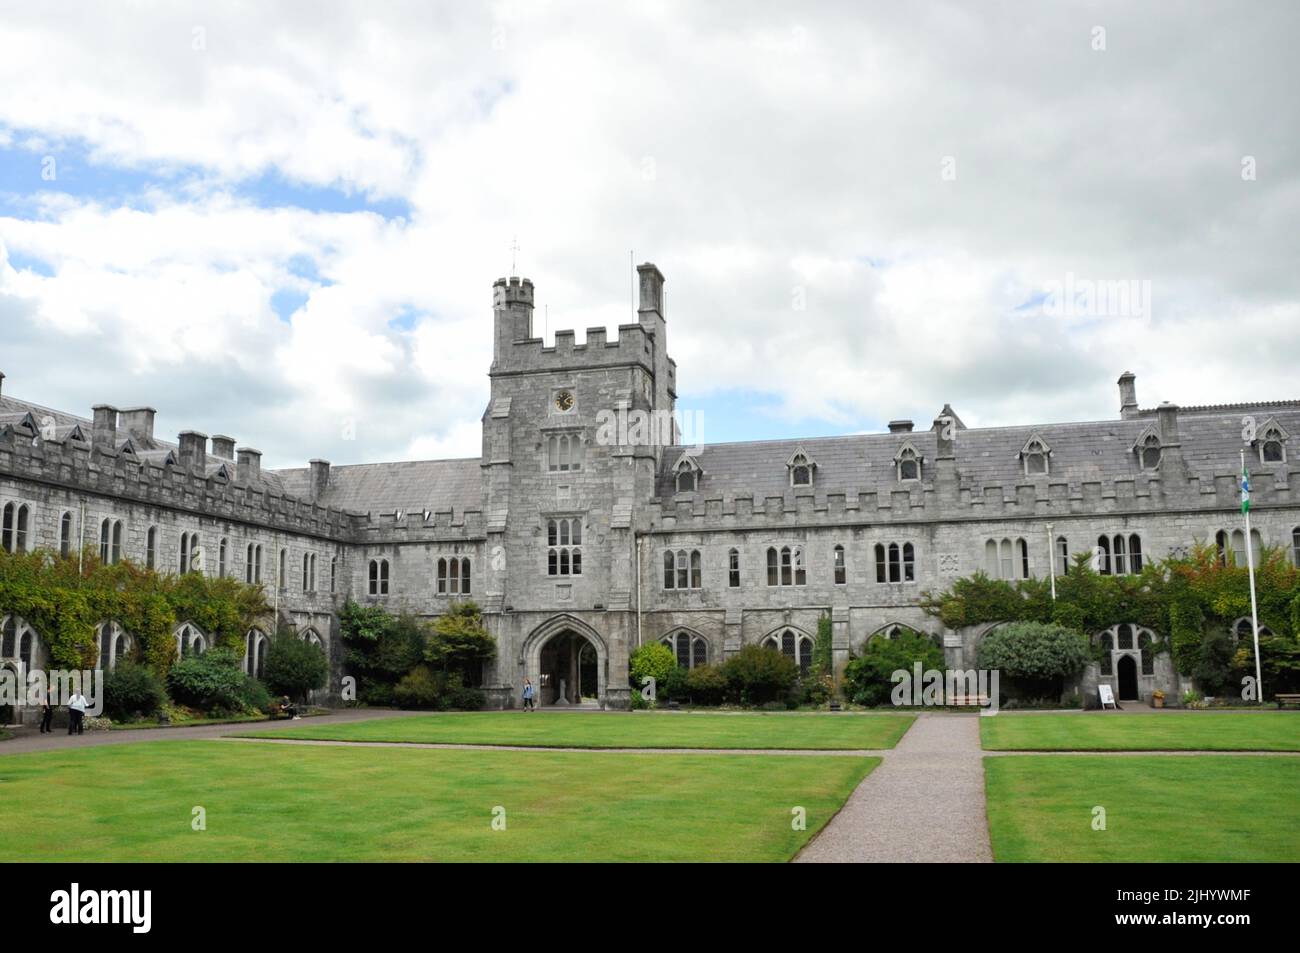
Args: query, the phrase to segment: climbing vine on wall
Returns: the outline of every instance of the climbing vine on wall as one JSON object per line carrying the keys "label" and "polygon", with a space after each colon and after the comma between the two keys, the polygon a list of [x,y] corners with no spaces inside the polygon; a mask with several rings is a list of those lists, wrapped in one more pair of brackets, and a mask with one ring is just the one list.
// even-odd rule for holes
{"label": "climbing vine on wall", "polygon": [[196,573],[179,576],[164,575],[124,562],[108,565],[101,563],[92,549],[87,549],[80,566],[77,557],[60,558],[47,552],[23,553],[0,552],[0,615],[14,614],[26,620],[49,648],[51,665],[56,668],[85,668],[97,665],[95,631],[100,622],[115,621],[133,638],[140,660],[160,675],[165,675],[175,655],[174,630],[183,622],[192,622],[209,635],[214,644],[242,652],[244,635],[257,619],[270,611],[260,589],[231,579],[215,579]]}
{"label": "climbing vine on wall", "polygon": [[[1135,623],[1159,633],[1181,674],[1191,674],[1207,636],[1228,632],[1235,621],[1250,614],[1248,571],[1229,558],[1227,566],[1221,563],[1215,546],[1196,546],[1190,555],[1147,564],[1139,575],[1100,575],[1091,569],[1087,553],[1077,557],[1068,574],[1056,577],[1057,598],[1052,600],[1050,580],[1031,579],[1013,582],[992,579],[982,573],[957,580],[947,591],[923,593],[922,608],[952,630],[978,624],[1015,621],[1055,622],[1091,634],[1121,623]],[[1300,632],[1300,574],[1283,549],[1265,549],[1255,573],[1260,625],[1271,630],[1278,650],[1294,645]],[[1271,650],[1261,641],[1261,657],[1267,662]]]}

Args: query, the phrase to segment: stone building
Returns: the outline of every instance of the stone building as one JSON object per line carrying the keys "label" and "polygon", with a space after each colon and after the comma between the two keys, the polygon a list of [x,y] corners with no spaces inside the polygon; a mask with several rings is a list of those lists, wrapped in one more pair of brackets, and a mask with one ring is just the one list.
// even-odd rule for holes
{"label": "stone building", "polygon": [[[347,598],[433,619],[457,599],[478,601],[499,644],[498,661],[482,678],[492,706],[515,707],[524,677],[541,686],[541,704],[628,706],[628,654],[645,641],[666,640],[684,665],[718,662],[747,644],[770,644],[808,666],[819,616],[830,614],[836,661],[904,625],[941,639],[951,667],[971,668],[981,631],[947,632],[918,608],[920,594],[981,569],[1008,580],[1065,571],[1075,553],[1090,552],[1103,572],[1126,573],[1202,540],[1245,555],[1238,503],[1239,450],[1246,449],[1254,483],[1256,546],[1281,545],[1300,556],[1300,467],[1291,464],[1290,430],[1300,431],[1300,401],[1142,409],[1132,373],[1119,378],[1120,415],[1110,420],[970,429],[949,405],[918,429],[910,420],[893,420],[885,434],[683,447],[675,424],[676,368],[668,353],[663,276],[653,264],[643,264],[638,321],[620,326],[615,340],[593,327],[580,344],[572,331],[558,331],[550,348],[533,332],[534,287],[527,278],[498,279],[493,288],[494,356],[479,459],[335,466],[317,459],[302,469],[265,471],[258,452],[227,437],[184,432],[173,443],[154,435],[154,409],[96,406],[87,419],[0,394],[0,499],[5,547],[73,551],[90,542],[107,558],[232,576],[265,586],[279,620],[323,646],[342,675],[337,610]],[[1080,690],[1108,680],[1122,700],[1180,688],[1165,655],[1149,650],[1164,634],[1122,625],[1092,637],[1106,652],[1084,675]],[[0,665],[42,665],[40,634],[0,609]],[[100,648],[106,666],[132,650],[130,635],[105,619]],[[257,672],[274,619],[247,634],[245,667]],[[178,646],[202,649],[207,635],[188,622],[177,632]]]}

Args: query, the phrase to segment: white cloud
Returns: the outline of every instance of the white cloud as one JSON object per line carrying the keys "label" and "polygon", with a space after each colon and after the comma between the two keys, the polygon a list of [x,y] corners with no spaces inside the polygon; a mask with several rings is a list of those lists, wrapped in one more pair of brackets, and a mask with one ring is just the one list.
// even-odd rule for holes
{"label": "white cloud", "polygon": [[[521,270],[538,282],[538,324],[579,329],[629,320],[627,251],[657,261],[668,277],[669,336],[685,398],[732,388],[774,391],[787,418],[823,418],[851,430],[905,415],[924,423],[948,400],[972,424],[1114,415],[1118,372],[1136,370],[1143,404],[1287,397],[1299,348],[1294,339],[1300,198],[1295,10],[1262,3],[1245,19],[1229,5],[1205,4],[1194,19],[1177,10],[1105,3],[1092,8],[931,3],[876,9],[839,3],[791,12],[774,4],[507,4],[480,8],[342,3],[215,12],[207,5],[168,4],[126,20],[114,9],[29,6],[11,11],[0,39],[0,147],[27,142],[37,153],[83,143],[98,164],[156,173],[154,189],[122,207],[111,198],[70,198],[32,172],[29,196],[50,188],[31,217],[0,218],[0,241],[9,253],[47,261],[55,274],[0,269],[0,313],[24,313],[26,348],[56,349],[68,365],[24,359],[8,368],[12,393],[79,410],[98,400],[157,403],[167,425],[234,432],[262,445],[272,466],[325,455],[340,463],[412,455],[476,455],[490,353],[490,282],[509,268],[511,238],[519,236]],[[1066,321],[1020,305],[1063,276],[1151,281],[1155,317]],[[407,202],[411,219],[264,208],[239,195],[242,181],[265,177]],[[287,324],[272,309],[272,295],[289,290],[307,298]],[[1107,26],[1107,51],[1090,49],[1093,24]],[[340,438],[341,419],[364,421],[354,442]],[[1241,156],[1256,156],[1259,179],[1242,181]],[[940,178],[942,157],[955,157],[957,180]],[[221,401],[196,390],[220,385]]]}

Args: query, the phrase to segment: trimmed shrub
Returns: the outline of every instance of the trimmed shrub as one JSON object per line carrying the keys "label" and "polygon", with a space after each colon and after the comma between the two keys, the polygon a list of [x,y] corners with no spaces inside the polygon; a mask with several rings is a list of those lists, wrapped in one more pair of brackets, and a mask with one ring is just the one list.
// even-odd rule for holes
{"label": "trimmed shrub", "polygon": [[269,690],[263,682],[251,676],[245,676],[244,681],[238,692],[238,698],[245,711],[251,713],[256,712],[269,713],[273,703]]}
{"label": "trimmed shrub", "polygon": [[1006,625],[989,632],[981,641],[977,654],[977,664],[980,669],[998,670],[1004,678],[1011,679],[1024,699],[1058,700],[1062,692],[1063,680],[1079,672],[1092,656],[1086,637],[1079,632],[1059,625],[1030,622],[1019,622]]}
{"label": "trimmed shrub", "polygon": [[329,672],[328,660],[320,647],[287,632],[280,632],[272,639],[267,649],[263,673],[263,679],[268,690],[277,695],[286,695],[295,700],[304,700],[308,692],[326,686]]}
{"label": "trimmed shrub", "polygon": [[851,659],[845,668],[842,689],[847,699],[857,705],[872,706],[891,704],[891,693],[895,684],[892,674],[900,669],[912,673],[916,663],[920,662],[924,670],[943,670],[945,666],[943,650],[928,637],[910,630],[904,630],[894,639],[879,636],[868,641],[861,656]]}
{"label": "trimmed shrub", "polygon": [[720,666],[706,664],[690,669],[686,677],[686,690],[691,703],[699,705],[718,705],[722,703],[726,695],[728,683],[726,675]]}
{"label": "trimmed shrub", "polygon": [[657,685],[659,697],[680,702],[686,701],[688,697],[688,686],[689,670],[680,666],[675,666],[669,673],[663,682]]}
{"label": "trimmed shrub", "polygon": [[806,677],[800,678],[793,691],[791,697],[796,707],[801,706],[815,706],[819,707],[827,704],[833,696],[834,688],[832,677],[828,674],[818,674],[811,671]]}
{"label": "trimmed shrub", "polygon": [[440,710],[480,710],[485,703],[485,695],[480,689],[465,687],[458,672],[449,673],[433,670],[429,665],[421,664],[414,668],[398,682],[394,689],[394,695],[399,705],[405,708]]}
{"label": "trimmed shrub", "polygon": [[167,700],[166,690],[161,679],[148,667],[123,659],[104,677],[104,713],[114,721],[123,722],[151,716],[164,706]]}
{"label": "trimmed shrub", "polygon": [[394,688],[393,693],[398,704],[404,708],[422,708],[435,709],[439,706],[441,691],[434,672],[428,665],[418,665],[403,677]]}
{"label": "trimmed shrub", "polygon": [[727,681],[729,698],[744,705],[764,705],[775,702],[784,705],[799,676],[799,670],[795,661],[774,648],[748,644],[725,662],[722,667]]}
{"label": "trimmed shrub", "polygon": [[200,655],[192,655],[175,662],[168,671],[167,682],[169,694],[177,702],[211,714],[227,714],[243,711],[242,696],[247,678],[240,669],[240,658],[230,649],[214,648]]}

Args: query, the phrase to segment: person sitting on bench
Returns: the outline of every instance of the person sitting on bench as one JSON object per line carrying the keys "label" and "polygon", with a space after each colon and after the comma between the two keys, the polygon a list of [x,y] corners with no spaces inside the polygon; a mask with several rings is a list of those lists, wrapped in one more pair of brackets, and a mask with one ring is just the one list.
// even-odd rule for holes
{"label": "person sitting on bench", "polygon": [[281,712],[292,719],[296,719],[299,717],[296,706],[290,700],[289,696],[285,695],[282,699],[281,706]]}

